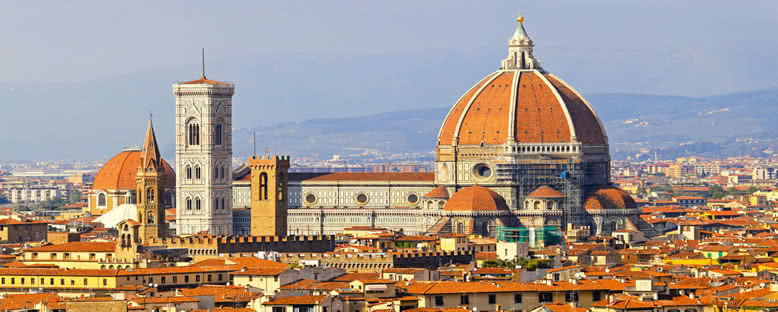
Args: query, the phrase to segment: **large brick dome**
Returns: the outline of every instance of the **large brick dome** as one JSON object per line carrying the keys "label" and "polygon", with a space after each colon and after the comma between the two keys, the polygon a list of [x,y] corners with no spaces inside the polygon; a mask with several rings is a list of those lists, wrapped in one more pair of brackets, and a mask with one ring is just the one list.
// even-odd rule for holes
{"label": "large brick dome", "polygon": [[562,80],[542,69],[539,62],[533,55],[534,43],[524,28],[523,18],[519,18],[517,27],[508,41],[508,56],[502,61],[500,69],[482,79],[466,92],[451,108],[439,130],[438,145],[499,145],[509,143],[580,143],[592,145],[607,145],[607,138],[604,128],[592,107],[576,90]]}
{"label": "large brick dome", "polygon": [[440,128],[438,139],[438,145],[490,145],[503,144],[513,141],[517,143],[579,143],[601,145],[608,143],[602,126],[594,110],[578,92],[556,76],[536,69],[508,69],[495,72],[487,76],[473,86],[454,104]]}
{"label": "large brick dome", "polygon": [[[132,190],[136,188],[136,177],[138,168],[141,164],[141,155],[142,151],[139,149],[126,149],[115,156],[104,165],[96,175],[91,189],[100,190]],[[176,176],[172,168],[166,161],[162,160],[165,172],[164,177],[164,189],[175,189]]]}

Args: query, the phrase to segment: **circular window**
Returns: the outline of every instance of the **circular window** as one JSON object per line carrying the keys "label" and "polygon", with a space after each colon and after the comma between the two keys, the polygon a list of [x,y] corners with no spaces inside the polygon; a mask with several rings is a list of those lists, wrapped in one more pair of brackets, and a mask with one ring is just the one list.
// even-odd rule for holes
{"label": "circular window", "polygon": [[418,196],[416,194],[412,194],[408,196],[408,202],[411,204],[416,204],[418,201]]}
{"label": "circular window", "polygon": [[366,204],[368,201],[368,196],[363,193],[361,193],[357,195],[356,199],[359,204]]}
{"label": "circular window", "polygon": [[311,204],[315,203],[317,198],[316,197],[315,195],[311,194],[307,194],[305,197],[305,199],[306,203]]}
{"label": "circular window", "polygon": [[492,176],[492,169],[486,164],[477,164],[473,169],[473,174],[474,174],[476,178],[484,179],[488,178]]}

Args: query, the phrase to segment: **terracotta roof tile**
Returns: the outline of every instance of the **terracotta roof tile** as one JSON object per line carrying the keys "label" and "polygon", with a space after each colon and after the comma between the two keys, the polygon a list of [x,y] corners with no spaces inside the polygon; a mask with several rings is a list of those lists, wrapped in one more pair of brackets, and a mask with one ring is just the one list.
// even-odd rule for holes
{"label": "terracotta roof tile", "polygon": [[446,187],[442,185],[441,185],[424,195],[424,197],[433,198],[449,198],[449,193]]}
{"label": "terracotta roof tile", "polygon": [[590,195],[587,198],[584,205],[587,210],[618,209],[625,209],[638,208],[632,197],[626,192],[616,187],[606,186],[597,189]]}
{"label": "terracotta roof tile", "polygon": [[309,305],[320,304],[329,296],[325,295],[313,296],[309,295],[303,296],[295,296],[276,298],[262,304],[267,305]]}
{"label": "terracotta roof tile", "polygon": [[434,181],[434,173],[426,172],[398,172],[376,173],[350,172],[343,172],[339,173],[333,173],[307,179],[302,182],[336,181],[419,181],[430,182]]}
{"label": "terracotta roof tile", "polygon": [[[136,177],[138,168],[141,164],[141,156],[142,152],[139,150],[125,150],[116,155],[104,165],[96,175],[91,189],[102,190],[127,190],[136,188]],[[176,178],[174,170],[166,161],[162,160],[165,172],[164,175],[164,189],[175,189]]]}
{"label": "terracotta roof tile", "polygon": [[33,248],[26,249],[25,252],[114,252],[116,247],[116,242],[67,242],[69,243],[56,244]]}
{"label": "terracotta roof tile", "polygon": [[446,203],[444,207],[444,211],[486,211],[507,210],[509,209],[504,198],[492,190],[490,189],[476,184],[472,186],[463,188],[456,192]]}
{"label": "terracotta roof tile", "polygon": [[562,193],[547,185],[542,185],[534,190],[534,191],[528,194],[527,197],[546,198],[563,198],[564,196]]}

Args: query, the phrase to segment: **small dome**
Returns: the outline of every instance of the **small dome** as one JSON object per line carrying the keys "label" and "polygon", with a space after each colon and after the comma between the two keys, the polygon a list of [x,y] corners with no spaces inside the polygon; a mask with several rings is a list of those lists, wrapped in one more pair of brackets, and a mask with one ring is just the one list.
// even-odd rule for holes
{"label": "small dome", "polygon": [[597,189],[587,197],[584,206],[586,210],[622,209],[634,209],[638,207],[631,195],[625,191],[619,188],[611,186],[605,186]]}
{"label": "small dome", "polygon": [[441,185],[437,187],[428,193],[424,195],[424,197],[429,198],[445,198],[445,199],[449,198],[449,193],[446,187]]}
{"label": "small dome", "polygon": [[565,197],[563,194],[551,187],[547,185],[542,185],[529,194],[528,193],[527,197],[542,198],[561,198]]}
{"label": "small dome", "polygon": [[[138,169],[141,164],[140,160],[142,152],[140,149],[127,149],[116,155],[105,164],[96,175],[93,184],[92,189],[107,190],[132,190],[136,188],[136,177]],[[176,176],[172,168],[166,161],[162,160],[164,168],[164,189],[175,189],[176,181]]]}
{"label": "small dome", "polygon": [[488,211],[507,210],[509,209],[504,198],[495,192],[489,189],[476,184],[472,186],[463,188],[455,193],[449,200],[444,207],[444,211]]}

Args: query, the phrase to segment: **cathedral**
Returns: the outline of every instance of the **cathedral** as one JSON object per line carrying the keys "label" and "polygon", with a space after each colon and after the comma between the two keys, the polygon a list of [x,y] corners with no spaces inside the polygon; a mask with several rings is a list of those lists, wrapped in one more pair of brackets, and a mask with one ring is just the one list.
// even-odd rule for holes
{"label": "cathedral", "polygon": [[[376,173],[288,174],[287,226],[290,234],[341,234],[345,228],[362,226],[379,227],[411,233],[457,233],[495,236],[499,227],[525,229],[531,232],[549,229],[563,230],[573,226],[588,226],[593,234],[609,234],[616,229],[650,232],[650,227],[641,219],[635,203],[628,193],[610,185],[610,159],[607,135],[603,125],[593,108],[575,89],[556,76],[544,70],[533,53],[534,44],[524,27],[524,19],[520,17],[516,28],[508,42],[508,53],[498,70],[481,79],[454,103],[441,125],[435,148],[436,156],[434,173]],[[251,207],[248,200],[255,187],[252,183],[234,183],[235,206]],[[246,180],[249,170],[245,168],[236,170],[236,181]]]}
{"label": "cathedral", "polygon": [[253,156],[236,169],[232,170],[232,97],[235,91],[235,84],[207,79],[204,72],[200,79],[173,84],[176,112],[176,155],[175,172],[159,155],[151,125],[143,149],[121,152],[97,174],[89,203],[96,213],[105,212],[124,203],[134,204],[142,236],[164,235],[165,227],[156,225],[165,218],[157,212],[167,206],[176,207],[176,235],[205,234],[225,236],[233,234],[233,223],[248,218],[240,212],[248,210],[251,231],[239,231],[254,236],[275,236],[343,233],[345,229],[357,227],[385,228],[410,234],[433,234],[456,233],[496,237],[506,228],[535,238],[572,228],[585,229],[596,235],[609,235],[614,231],[640,231],[651,236],[651,228],[639,216],[639,211],[631,195],[610,184],[610,160],[608,140],[604,127],[592,106],[571,86],[543,68],[533,52],[534,43],[524,28],[522,17],[508,41],[508,52],[497,70],[480,79],[453,104],[440,127],[435,148],[434,173],[289,173],[290,158],[286,156]]}

